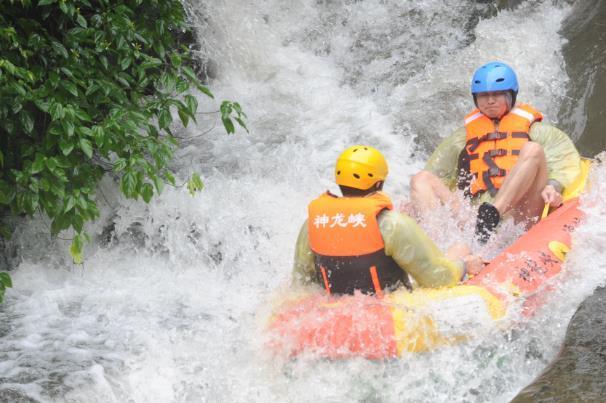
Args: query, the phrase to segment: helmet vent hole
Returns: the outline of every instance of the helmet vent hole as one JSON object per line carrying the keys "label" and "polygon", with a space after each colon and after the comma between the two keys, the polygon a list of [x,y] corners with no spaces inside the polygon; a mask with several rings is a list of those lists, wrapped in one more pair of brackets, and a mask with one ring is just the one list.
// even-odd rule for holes
{"label": "helmet vent hole", "polygon": [[357,152],[359,150],[357,148],[353,150],[353,152]]}
{"label": "helmet vent hole", "polygon": [[337,171],[337,175],[340,175],[341,171],[339,171],[341,170]]}
{"label": "helmet vent hole", "polygon": [[479,84],[482,82],[479,80],[475,80],[475,84]]}
{"label": "helmet vent hole", "polygon": [[360,176],[358,174],[354,173],[353,175],[356,179],[360,179]]}
{"label": "helmet vent hole", "polygon": [[373,176],[373,174],[372,173],[368,173],[368,176],[372,178]]}
{"label": "helmet vent hole", "polygon": [[367,147],[363,147],[365,148],[363,149],[367,151],[369,149]]}
{"label": "helmet vent hole", "polygon": [[495,80],[497,81],[495,82],[502,82],[506,80],[503,78],[499,78]]}

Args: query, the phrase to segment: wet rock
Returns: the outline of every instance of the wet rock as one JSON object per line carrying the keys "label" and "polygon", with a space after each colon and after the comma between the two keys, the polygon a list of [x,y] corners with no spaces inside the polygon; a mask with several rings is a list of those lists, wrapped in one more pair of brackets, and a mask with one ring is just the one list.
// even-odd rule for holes
{"label": "wet rock", "polygon": [[[39,401],[29,397],[23,394],[23,392],[13,388],[4,388],[0,390],[0,402],[26,403],[35,403]],[[0,378],[0,384],[4,383],[3,382],[2,378]]]}
{"label": "wet rock", "polygon": [[580,306],[570,322],[562,351],[555,361],[535,382],[524,389],[512,402],[518,403],[533,402],[603,401],[606,391],[606,318],[603,314],[606,310],[606,288],[600,288]]}
{"label": "wet rock", "polygon": [[108,221],[104,227],[101,233],[97,238],[97,242],[103,247],[109,246],[117,242],[118,240],[115,233],[115,221],[116,217],[114,214]]}
{"label": "wet rock", "polygon": [[606,110],[603,105],[606,101],[606,52],[604,46],[606,42],[606,0],[590,0],[582,2],[576,2],[570,15],[563,23],[561,34],[569,41],[564,49],[567,73],[571,80],[567,95],[560,110],[561,128],[572,136],[580,152],[587,156],[593,156],[606,148],[606,136],[602,135],[606,122]]}
{"label": "wet rock", "polygon": [[129,225],[126,233],[129,239],[134,243],[136,247],[141,248],[145,247],[146,242],[150,237],[145,233],[143,225],[139,222],[134,222]]}

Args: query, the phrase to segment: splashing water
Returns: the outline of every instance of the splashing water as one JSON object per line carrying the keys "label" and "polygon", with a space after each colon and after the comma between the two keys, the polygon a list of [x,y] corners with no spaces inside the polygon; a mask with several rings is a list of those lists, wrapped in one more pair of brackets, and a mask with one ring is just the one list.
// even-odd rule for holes
{"label": "splashing water", "polygon": [[[310,199],[328,188],[334,189],[332,171],[335,158],[347,145],[369,143],[383,151],[391,166],[386,189],[396,200],[406,199],[409,177],[421,167],[428,150],[461,124],[462,117],[472,106],[468,92],[469,78],[477,65],[497,58],[514,66],[521,81],[520,100],[536,105],[554,123],[567,83],[558,28],[570,9],[532,0],[513,10],[496,12],[474,2],[430,1],[420,3],[392,1],[217,1],[212,6],[191,1],[187,5],[202,45],[201,57],[217,66],[212,87],[218,98],[236,99],[246,108],[252,133],[226,137],[218,128],[204,134],[215,115],[200,115],[199,126],[180,131],[183,142],[174,166],[183,182],[194,170],[203,173],[206,188],[193,199],[184,188],[168,189],[149,205],[121,199],[109,178],[101,184],[102,218],[88,229],[94,236],[84,267],[71,266],[65,241],[49,241],[47,223],[41,217],[19,227],[14,240],[19,258],[13,288],[0,308],[0,400],[109,402],[268,401],[507,401],[538,374],[556,354],[568,321],[577,305],[606,279],[603,246],[606,213],[600,185],[606,180],[606,167],[594,167],[585,223],[576,233],[564,276],[559,276],[545,309],[521,326],[427,354],[411,355],[397,361],[374,362],[358,359],[342,362],[292,361],[276,359],[263,350],[263,327],[276,294],[287,292],[295,239]],[[454,240],[437,226],[427,228],[443,248]],[[437,211],[437,220],[449,221],[448,211]],[[201,96],[200,103],[209,111],[217,108]]]}

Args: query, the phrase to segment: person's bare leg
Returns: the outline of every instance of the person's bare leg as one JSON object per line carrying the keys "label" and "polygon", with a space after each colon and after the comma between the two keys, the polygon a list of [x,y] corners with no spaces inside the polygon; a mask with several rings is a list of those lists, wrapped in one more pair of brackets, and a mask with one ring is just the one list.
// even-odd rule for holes
{"label": "person's bare leg", "polygon": [[460,204],[459,200],[438,177],[427,171],[421,171],[412,177],[410,182],[411,192],[411,199],[414,211],[418,214],[422,214],[433,209],[437,208],[441,205],[450,205],[453,211],[457,212],[460,208]]}
{"label": "person's bare leg", "polygon": [[522,148],[517,162],[507,176],[503,184],[499,190],[493,203],[484,203],[479,207],[476,225],[476,233],[480,242],[484,243],[488,240],[498,224],[502,215],[511,210],[516,222],[525,221],[530,224],[531,219],[535,218],[540,214],[543,204],[541,193],[547,182],[547,166],[545,156],[542,148],[538,143],[528,142]]}
{"label": "person's bare leg", "polygon": [[502,215],[513,209],[514,218],[518,221],[539,216],[544,205],[541,195],[541,193],[547,182],[548,177],[546,159],[542,148],[538,143],[527,142],[521,150],[518,160],[507,176],[503,184],[499,190],[493,203],[501,215]]}

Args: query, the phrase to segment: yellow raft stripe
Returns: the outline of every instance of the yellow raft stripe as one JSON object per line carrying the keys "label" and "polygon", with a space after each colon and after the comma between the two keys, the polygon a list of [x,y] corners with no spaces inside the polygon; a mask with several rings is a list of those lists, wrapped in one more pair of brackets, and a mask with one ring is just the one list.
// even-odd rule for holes
{"label": "yellow raft stripe", "polygon": [[418,289],[411,292],[403,290],[390,294],[386,298],[392,305],[392,313],[397,352],[399,356],[406,352],[419,352],[426,351],[445,344],[455,344],[465,339],[468,335],[442,335],[432,317],[431,309],[421,309],[435,302],[444,302],[450,299],[469,296],[479,296],[484,303],[491,318],[496,321],[504,316],[506,312],[504,303],[483,287],[468,285],[461,285],[450,288],[432,289]]}

